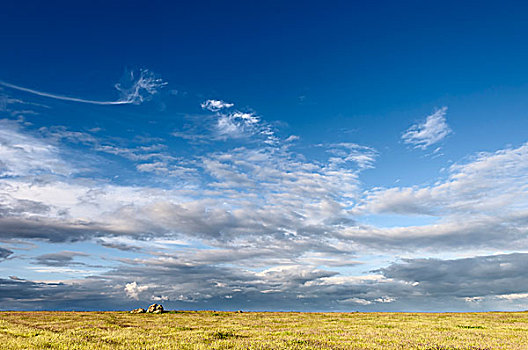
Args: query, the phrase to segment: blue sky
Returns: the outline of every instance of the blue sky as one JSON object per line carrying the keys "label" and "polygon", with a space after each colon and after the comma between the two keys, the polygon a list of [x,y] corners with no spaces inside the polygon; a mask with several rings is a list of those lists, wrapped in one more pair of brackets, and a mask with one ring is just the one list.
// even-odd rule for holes
{"label": "blue sky", "polygon": [[0,302],[1,309],[127,309],[159,301],[167,308],[187,309],[429,311],[522,310],[528,306],[527,273],[528,166],[527,65],[528,48],[525,4],[510,2],[309,2],[198,2],[194,4],[151,2],[76,3],[7,1],[0,14]]}

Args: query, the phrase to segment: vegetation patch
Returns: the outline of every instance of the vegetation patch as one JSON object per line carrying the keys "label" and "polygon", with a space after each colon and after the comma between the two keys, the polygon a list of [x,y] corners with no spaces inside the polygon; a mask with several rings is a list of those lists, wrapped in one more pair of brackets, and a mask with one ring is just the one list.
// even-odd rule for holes
{"label": "vegetation patch", "polygon": [[383,325],[378,325],[375,327],[380,328],[391,329],[396,328],[396,326],[387,324],[381,324]]}
{"label": "vegetation patch", "polygon": [[446,346],[436,345],[438,346],[428,347],[427,350],[493,350],[490,348],[484,348],[472,346],[462,347],[450,346]]}
{"label": "vegetation patch", "polygon": [[212,333],[211,338],[216,339],[222,339],[235,338],[240,337],[232,331],[216,331]]}
{"label": "vegetation patch", "polygon": [[48,348],[59,350],[84,350],[183,349],[195,350],[215,349],[300,349],[429,350],[527,350],[528,332],[519,330],[528,330],[528,313],[520,312],[512,313],[374,313],[320,313],[253,312],[236,314],[225,312],[197,311],[182,311],[177,313],[164,313],[153,317],[143,314],[131,314],[127,312],[0,312],[0,335],[2,339],[1,350],[38,350]]}

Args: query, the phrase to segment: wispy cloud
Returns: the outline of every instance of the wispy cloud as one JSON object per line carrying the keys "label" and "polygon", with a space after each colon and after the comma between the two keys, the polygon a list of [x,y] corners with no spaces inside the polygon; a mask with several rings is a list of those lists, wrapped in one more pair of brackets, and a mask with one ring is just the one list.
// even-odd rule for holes
{"label": "wispy cloud", "polygon": [[452,132],[446,121],[445,115],[447,111],[447,107],[443,107],[430,115],[429,115],[424,122],[413,125],[403,133],[402,138],[404,143],[412,145],[416,148],[424,150],[430,146],[439,142]]}
{"label": "wispy cloud", "polygon": [[369,192],[366,201],[368,210],[379,213],[389,213],[419,215],[429,215],[466,214],[472,217],[476,212],[493,216],[499,213],[511,213],[515,210],[526,209],[528,205],[526,198],[526,189],[528,182],[528,142],[518,147],[499,150],[495,152],[480,152],[469,162],[452,164],[447,170],[449,174],[447,178],[438,181],[432,186],[378,189]]}
{"label": "wispy cloud", "polygon": [[50,144],[44,139],[38,138],[26,133],[22,132],[19,124],[13,121],[4,119],[0,121],[0,177],[11,176],[23,176],[32,173],[42,173],[46,172],[56,174],[68,174],[70,169],[59,156],[59,151],[56,146]]}
{"label": "wispy cloud", "polygon": [[244,112],[237,110],[230,112],[220,112],[220,110],[233,107],[234,104],[216,100],[207,100],[201,104],[202,108],[203,108],[216,113],[216,117],[214,129],[215,137],[221,139],[234,138],[232,139],[248,137],[257,134],[262,136],[269,141],[274,139],[273,132],[267,124],[263,123],[260,117],[251,112]]}
{"label": "wispy cloud", "polygon": [[139,73],[130,72],[124,82],[115,84],[115,88],[121,93],[121,98],[114,101],[101,101],[67,96],[40,91],[34,89],[28,88],[2,81],[0,81],[0,85],[9,88],[40,96],[58,100],[98,105],[114,105],[139,104],[151,98],[154,94],[158,93],[159,89],[168,84],[160,78],[156,77],[153,73],[143,68]]}
{"label": "wispy cloud", "polygon": [[372,168],[374,167],[374,163],[379,153],[373,148],[352,143],[339,143],[330,145],[328,151],[335,156],[329,159],[330,163],[335,166],[337,165],[341,166],[347,163],[355,163],[360,170]]}
{"label": "wispy cloud", "polygon": [[236,112],[225,114],[219,114],[217,119],[216,130],[219,137],[239,138],[251,135],[259,131],[258,124],[260,122],[260,118],[252,113],[245,113],[237,111]]}
{"label": "wispy cloud", "polygon": [[279,141],[272,126],[255,113],[251,111],[235,109],[233,103],[228,103],[218,100],[207,100],[201,103],[202,108],[214,113],[211,115],[202,115],[198,118],[190,118],[191,124],[184,126],[183,130],[176,130],[171,135],[196,143],[206,143],[210,141],[216,141],[220,140],[224,141],[237,139],[242,140],[260,141],[269,145],[277,143]]}

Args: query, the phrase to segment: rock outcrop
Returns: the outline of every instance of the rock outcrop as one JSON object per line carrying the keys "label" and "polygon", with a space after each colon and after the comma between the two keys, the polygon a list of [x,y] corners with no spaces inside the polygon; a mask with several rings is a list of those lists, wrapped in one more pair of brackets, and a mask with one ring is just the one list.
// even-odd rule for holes
{"label": "rock outcrop", "polygon": [[154,313],[158,314],[159,313],[163,313],[164,310],[162,305],[160,304],[153,304],[149,306],[146,312],[149,313]]}
{"label": "rock outcrop", "polygon": [[149,306],[147,310],[146,310],[142,308],[138,308],[130,311],[130,313],[136,314],[141,313],[150,313],[159,314],[164,312],[164,309],[162,305],[160,304],[153,304]]}

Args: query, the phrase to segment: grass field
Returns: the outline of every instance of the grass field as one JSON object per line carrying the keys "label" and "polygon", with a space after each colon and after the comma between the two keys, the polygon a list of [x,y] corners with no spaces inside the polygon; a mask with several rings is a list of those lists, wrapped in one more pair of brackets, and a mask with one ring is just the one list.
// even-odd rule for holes
{"label": "grass field", "polygon": [[528,313],[371,313],[252,313],[217,312],[205,311],[196,312],[186,311],[160,314],[130,314],[126,312],[0,312],[0,349],[9,349],[432,349],[473,349],[528,349]]}

